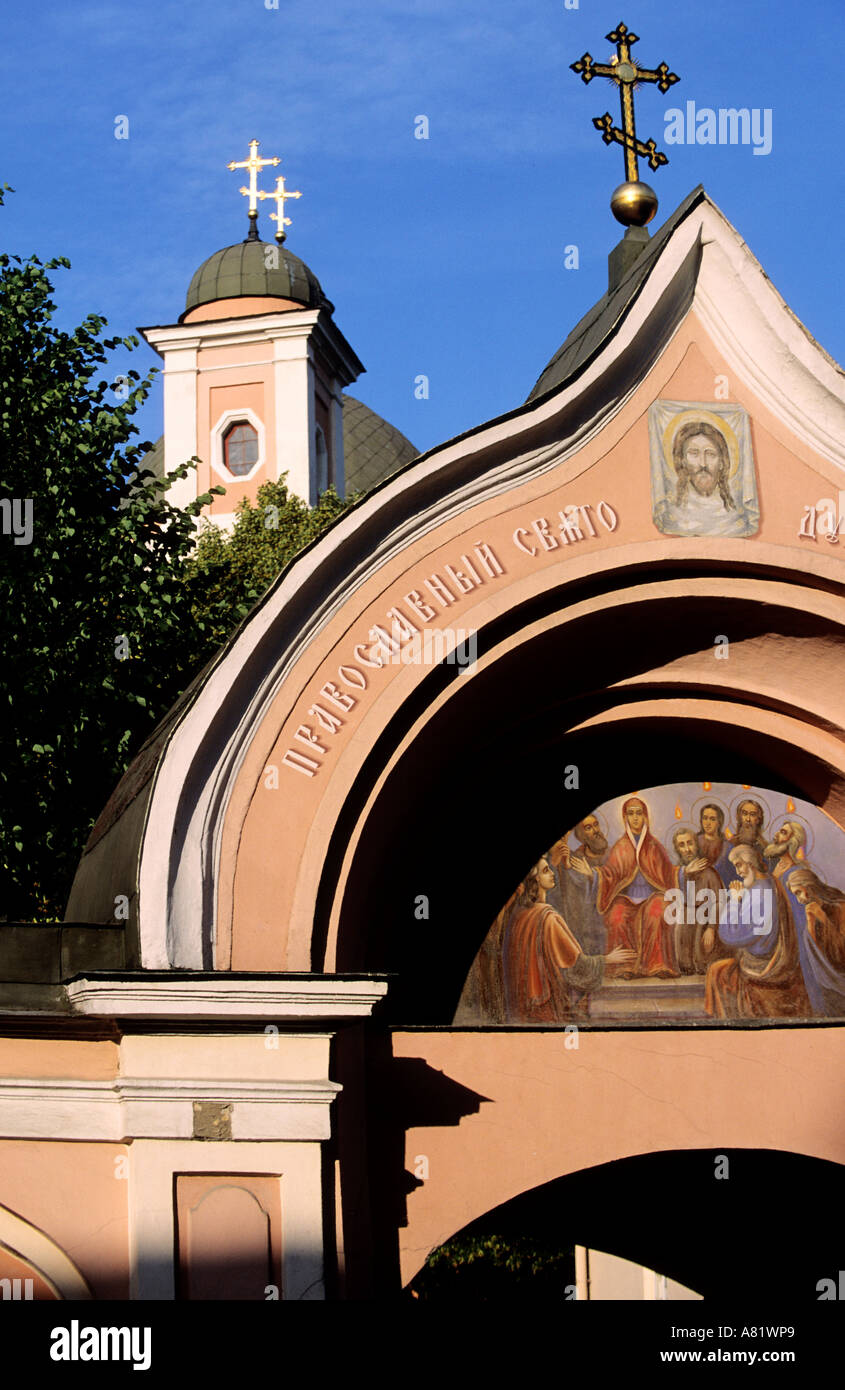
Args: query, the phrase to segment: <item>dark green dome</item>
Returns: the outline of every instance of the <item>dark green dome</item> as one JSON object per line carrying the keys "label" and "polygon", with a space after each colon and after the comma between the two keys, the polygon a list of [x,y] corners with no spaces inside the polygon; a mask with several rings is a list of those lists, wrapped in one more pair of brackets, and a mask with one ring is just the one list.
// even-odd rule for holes
{"label": "dark green dome", "polygon": [[240,242],[217,252],[206,260],[195,272],[187,292],[185,314],[198,307],[222,299],[265,296],[289,299],[309,308],[333,307],[324,294],[317,278],[303,261],[276,243],[255,240]]}
{"label": "dark green dome", "polygon": [[419,456],[419,451],[402,433],[359,400],[342,393],[345,488],[348,496],[354,492],[368,491],[411,460]]}

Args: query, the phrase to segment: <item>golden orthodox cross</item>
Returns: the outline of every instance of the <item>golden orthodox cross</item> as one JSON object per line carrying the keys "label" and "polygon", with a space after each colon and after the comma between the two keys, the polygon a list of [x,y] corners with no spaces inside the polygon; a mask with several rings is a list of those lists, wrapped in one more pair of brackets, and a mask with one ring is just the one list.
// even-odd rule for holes
{"label": "golden orthodox cross", "polygon": [[588,52],[570,68],[581,75],[586,84],[596,76],[606,77],[617,84],[620,90],[622,130],[614,126],[610,113],[593,119],[594,126],[601,131],[605,143],[617,142],[623,145],[626,177],[629,182],[638,182],[638,155],[646,156],[652,171],[669,162],[667,156],[657,149],[654,139],[643,142],[636,137],[633,91],[642,82],[655,83],[663,94],[680,79],[663,62],[654,70],[641,67],[631,58],[630,46],[639,41],[638,36],[630,32],[623,22],[605,37],[617,45],[617,55],[607,64],[596,63]]}
{"label": "golden orthodox cross", "polygon": [[257,201],[258,195],[257,180],[258,174],[263,167],[270,165],[276,166],[281,162],[278,157],[270,158],[260,158],[257,153],[259,141],[253,140],[249,141],[250,154],[247,160],[239,162],[230,161],[227,167],[231,170],[242,168],[249,170],[249,186],[241,188],[238,192],[249,197],[249,210],[250,228],[249,239],[257,240]]}
{"label": "golden orthodox cross", "polygon": [[300,191],[287,192],[285,188],[285,177],[282,175],[277,178],[275,192],[259,192],[258,197],[262,200],[269,198],[276,200],[277,212],[269,214],[271,219],[277,222],[277,229],[274,238],[281,243],[286,239],[285,226],[291,225],[291,219],[284,215],[284,205],[286,200],[292,198],[299,199],[302,195]]}

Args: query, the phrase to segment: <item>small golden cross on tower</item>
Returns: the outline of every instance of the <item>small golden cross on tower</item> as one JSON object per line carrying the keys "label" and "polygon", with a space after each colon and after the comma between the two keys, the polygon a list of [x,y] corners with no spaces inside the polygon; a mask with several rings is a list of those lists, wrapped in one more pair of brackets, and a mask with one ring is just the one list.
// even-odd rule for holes
{"label": "small golden cross on tower", "polygon": [[277,212],[270,214],[271,220],[277,221],[277,229],[274,238],[281,244],[286,238],[285,226],[291,225],[291,219],[284,215],[284,205],[286,200],[292,198],[299,199],[302,195],[300,191],[287,192],[285,188],[285,178],[283,174],[277,177],[275,192],[259,192],[258,197],[262,200],[269,198],[276,200]]}
{"label": "small golden cross on tower", "polygon": [[257,225],[257,199],[259,195],[257,185],[258,174],[263,167],[270,165],[277,166],[281,161],[278,157],[270,158],[260,158],[257,153],[260,142],[252,139],[249,143],[250,153],[248,160],[238,162],[232,161],[226,166],[231,170],[242,168],[249,170],[249,186],[240,188],[239,192],[249,198],[249,206],[248,213],[250,221],[249,239],[258,240]]}
{"label": "small golden cross on tower", "polygon": [[[670,72],[665,62],[652,70],[638,65],[631,57],[631,45],[639,41],[638,36],[628,30],[623,22],[605,37],[616,45],[617,55],[607,64],[596,63],[588,52],[570,67],[579,74],[587,84],[596,76],[605,77],[616,83],[620,91],[622,129],[614,127],[610,113],[593,119],[594,126],[601,131],[605,143],[617,142],[623,145],[626,177],[629,184],[639,184],[638,155],[647,157],[650,168],[655,170],[668,162],[667,155],[657,149],[655,139],[641,142],[636,135],[633,92],[640,83],[656,83],[660,91],[665,94],[673,84],[680,80],[676,74]],[[657,198],[652,193],[655,211]]]}

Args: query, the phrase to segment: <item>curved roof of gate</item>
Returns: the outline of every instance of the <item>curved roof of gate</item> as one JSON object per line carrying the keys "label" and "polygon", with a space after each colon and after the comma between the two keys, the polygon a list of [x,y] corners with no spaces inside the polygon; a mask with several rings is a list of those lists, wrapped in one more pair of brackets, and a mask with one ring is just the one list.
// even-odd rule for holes
{"label": "curved roof of gate", "polygon": [[687,197],[653,236],[620,284],[596,303],[573,329],[546,366],[526,399],[526,403],[536,401],[579,373],[597,353],[606,339],[616,331],[660,256],[662,250],[676,228],[698,203],[707,198],[703,186],[699,184]]}

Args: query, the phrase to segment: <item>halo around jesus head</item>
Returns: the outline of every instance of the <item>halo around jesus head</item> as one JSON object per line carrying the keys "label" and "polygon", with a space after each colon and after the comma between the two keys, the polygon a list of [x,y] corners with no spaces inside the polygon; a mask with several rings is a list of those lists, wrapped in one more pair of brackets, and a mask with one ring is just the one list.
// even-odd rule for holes
{"label": "halo around jesus head", "polygon": [[707,424],[716,430],[724,439],[727,447],[730,463],[729,477],[733,477],[739,469],[739,445],[735,432],[722,416],[697,407],[692,409],[683,411],[673,416],[663,431],[663,442],[665,459],[671,468],[676,471],[674,452],[675,439],[680,430],[686,426],[697,423]]}

